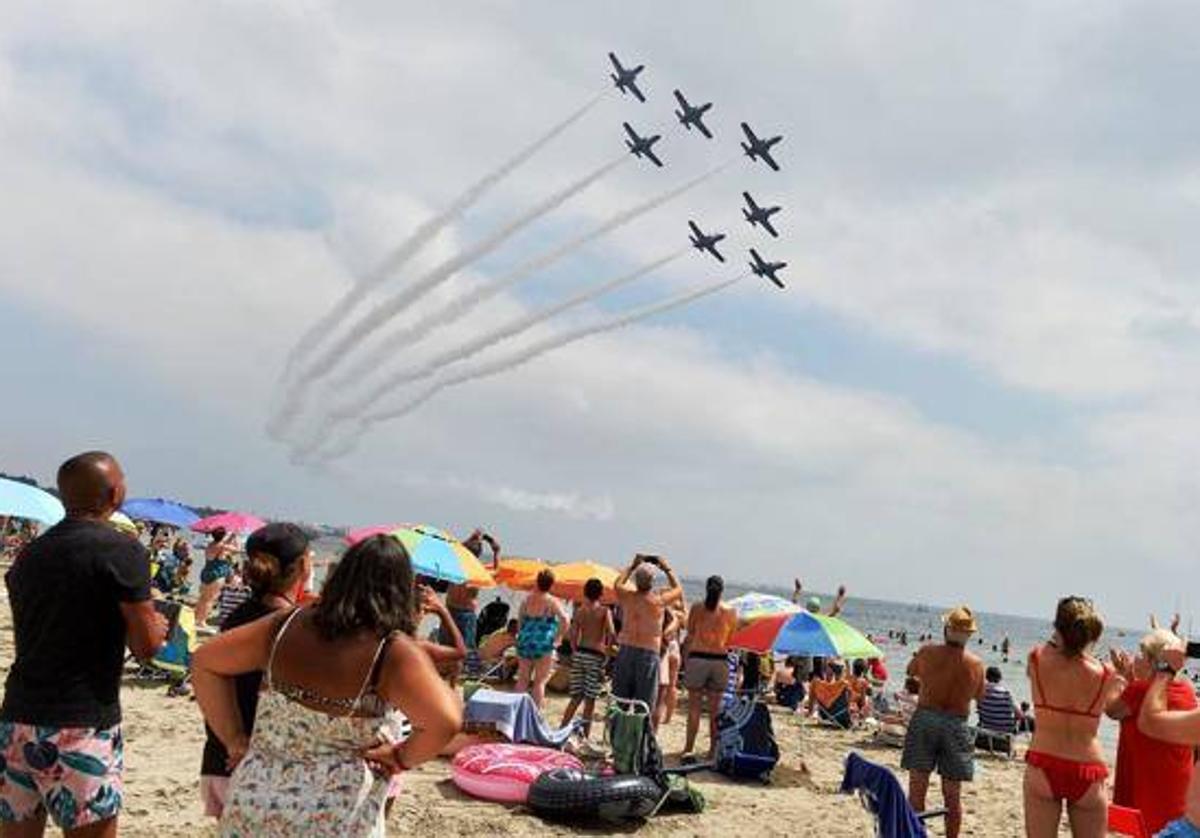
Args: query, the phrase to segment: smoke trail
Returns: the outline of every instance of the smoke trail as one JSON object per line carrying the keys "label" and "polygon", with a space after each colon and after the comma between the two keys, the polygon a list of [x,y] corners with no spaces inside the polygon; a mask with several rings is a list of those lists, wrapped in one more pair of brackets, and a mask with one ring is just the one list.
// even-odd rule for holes
{"label": "smoke trail", "polygon": [[547,198],[523,215],[468,249],[431,270],[412,284],[370,310],[364,317],[315,359],[307,368],[296,374],[270,426],[273,435],[279,435],[303,411],[306,386],[325,375],[348,353],[369,336],[418,299],[467,265],[489,253],[523,228],[559,206],[630,159],[623,154]]}
{"label": "smoke trail", "polygon": [[450,348],[420,363],[397,370],[361,396],[333,407],[304,441],[296,445],[295,450],[301,458],[318,449],[341,423],[358,416],[399,386],[430,377],[445,367],[467,359],[494,345],[519,334],[574,307],[590,301],[635,281],[687,253],[687,247],[663,257],[636,270],[580,292],[562,301],[521,316],[460,346]]}
{"label": "smoke trail", "polygon": [[745,277],[744,273],[734,278],[719,282],[585,326],[540,340],[500,358],[480,363],[444,377],[429,386],[418,395],[398,407],[370,413],[359,419],[354,429],[337,445],[320,456],[318,462],[328,462],[352,452],[364,434],[374,425],[402,417],[412,412],[445,389],[506,372],[531,361],[542,355],[591,336],[621,328],[656,315],[681,307],[718,292],[738,282]]}
{"label": "smoke trail", "polygon": [[351,384],[387,361],[395,351],[418,341],[435,329],[456,321],[487,300],[555,263],[577,249],[657,208],[703,183],[731,165],[731,159],[697,177],[613,216],[601,224],[564,244],[526,262],[500,278],[484,285],[462,297],[452,300],[437,311],[390,335],[374,350],[334,381],[335,385],[343,387]]}
{"label": "smoke trail", "polygon": [[322,337],[336,327],[341,321],[374,287],[405,264],[430,240],[459,217],[505,177],[526,162],[550,142],[594,108],[607,93],[601,92],[495,170],[481,179],[465,191],[440,213],[422,223],[412,235],[394,250],[373,270],[364,276],[330,309],[308,328],[291,350],[286,360],[284,376],[290,375],[296,364],[314,350]]}

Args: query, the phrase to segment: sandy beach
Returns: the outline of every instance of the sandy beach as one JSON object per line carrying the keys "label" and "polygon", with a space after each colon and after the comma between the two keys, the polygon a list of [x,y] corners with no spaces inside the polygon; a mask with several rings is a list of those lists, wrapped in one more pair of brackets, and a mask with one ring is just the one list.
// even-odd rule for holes
{"label": "sandy beach", "polygon": [[[709,801],[704,814],[660,816],[642,826],[639,833],[654,836],[734,834],[750,827],[756,835],[821,836],[867,836],[873,834],[871,820],[855,798],[838,794],[844,756],[851,748],[898,770],[899,750],[875,747],[864,732],[841,733],[807,726],[778,708],[772,708],[775,733],[783,755],[771,786],[733,782],[709,773],[692,776]],[[197,788],[203,729],[197,706],[191,699],[167,697],[165,687],[125,684],[122,693],[127,762],[125,807],[122,817],[122,834],[134,836],[215,836],[215,825],[201,814]],[[552,826],[524,810],[471,799],[458,791],[449,779],[449,762],[439,761],[406,775],[405,789],[388,823],[388,834],[462,836],[604,834],[603,828]],[[1021,832],[1021,764],[983,756],[976,781],[966,787],[966,836],[1014,836]],[[11,615],[6,603],[0,609],[0,667],[6,675],[13,653]],[[678,714],[659,736],[669,759],[682,748],[684,717]],[[554,695],[550,701],[550,719],[560,715],[566,698]],[[800,771],[802,759],[810,776]]]}

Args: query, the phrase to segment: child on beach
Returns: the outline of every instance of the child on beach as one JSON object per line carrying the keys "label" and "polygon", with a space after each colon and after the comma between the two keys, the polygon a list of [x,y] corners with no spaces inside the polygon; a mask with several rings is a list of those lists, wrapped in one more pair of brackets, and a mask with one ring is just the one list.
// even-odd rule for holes
{"label": "child on beach", "polygon": [[616,634],[610,610],[599,602],[604,588],[600,579],[592,578],[587,581],[584,588],[585,602],[576,607],[568,633],[568,640],[572,650],[570,688],[570,700],[563,715],[562,726],[566,726],[574,716],[581,703],[583,707],[583,732],[585,737],[589,736],[595,703],[603,685],[608,649]]}

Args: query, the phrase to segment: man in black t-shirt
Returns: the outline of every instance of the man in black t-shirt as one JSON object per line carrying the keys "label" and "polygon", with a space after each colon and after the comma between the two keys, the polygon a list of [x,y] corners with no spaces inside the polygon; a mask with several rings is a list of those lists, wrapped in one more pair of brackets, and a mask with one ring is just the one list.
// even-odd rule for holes
{"label": "man in black t-shirt", "polygon": [[0,787],[0,823],[21,825],[29,835],[43,832],[47,813],[68,836],[86,829],[89,836],[116,835],[123,792],[123,748],[119,688],[126,644],[140,658],[151,658],[165,641],[166,624],[150,600],[149,562],[145,549],[134,539],[108,526],[107,519],[125,500],[125,478],[118,463],[108,453],[90,452],[71,458],[60,467],[57,482],[67,517],[24,548],[5,577],[15,632],[16,657],[8,675],[0,716],[0,754],[6,762],[5,781]]}

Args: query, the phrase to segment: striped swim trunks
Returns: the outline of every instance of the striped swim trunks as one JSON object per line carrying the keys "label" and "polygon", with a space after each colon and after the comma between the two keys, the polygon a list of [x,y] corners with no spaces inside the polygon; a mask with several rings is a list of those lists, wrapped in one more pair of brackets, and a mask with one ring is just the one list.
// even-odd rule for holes
{"label": "striped swim trunks", "polygon": [[569,688],[569,695],[573,698],[594,699],[599,696],[604,679],[604,672],[606,660],[605,656],[591,649],[578,648],[572,658]]}

